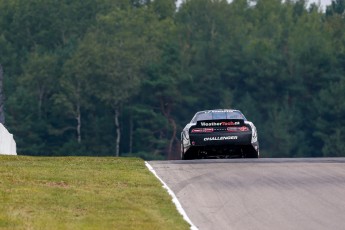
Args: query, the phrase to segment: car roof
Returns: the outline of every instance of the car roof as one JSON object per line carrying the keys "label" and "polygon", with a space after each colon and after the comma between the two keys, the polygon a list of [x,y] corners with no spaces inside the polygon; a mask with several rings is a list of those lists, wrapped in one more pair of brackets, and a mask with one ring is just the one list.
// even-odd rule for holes
{"label": "car roof", "polygon": [[191,123],[195,123],[198,116],[201,116],[199,115],[210,113],[210,114],[217,113],[234,113],[232,112],[240,113],[243,117],[245,121],[246,119],[244,115],[243,115],[241,111],[234,109],[214,109],[212,110],[205,110],[197,112],[194,116],[191,121]]}

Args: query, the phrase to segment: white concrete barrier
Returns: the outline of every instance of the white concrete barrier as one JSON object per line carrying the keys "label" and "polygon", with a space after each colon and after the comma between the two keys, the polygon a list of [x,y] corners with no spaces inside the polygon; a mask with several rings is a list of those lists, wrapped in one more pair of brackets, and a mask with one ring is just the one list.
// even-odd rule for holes
{"label": "white concrete barrier", "polygon": [[0,123],[0,155],[17,155],[16,150],[16,143],[13,138],[13,135],[9,133],[7,129]]}

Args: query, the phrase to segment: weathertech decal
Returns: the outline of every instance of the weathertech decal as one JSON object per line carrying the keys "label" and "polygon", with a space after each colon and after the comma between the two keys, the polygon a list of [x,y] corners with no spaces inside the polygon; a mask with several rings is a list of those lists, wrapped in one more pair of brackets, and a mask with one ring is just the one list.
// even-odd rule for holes
{"label": "weathertech decal", "polygon": [[238,138],[238,136],[222,136],[220,137],[206,137],[205,136],[204,141],[215,141],[230,140],[237,140]]}
{"label": "weathertech decal", "polygon": [[240,125],[240,122],[234,122],[230,121],[232,122],[201,122],[200,125],[203,126],[227,126],[236,125]]}

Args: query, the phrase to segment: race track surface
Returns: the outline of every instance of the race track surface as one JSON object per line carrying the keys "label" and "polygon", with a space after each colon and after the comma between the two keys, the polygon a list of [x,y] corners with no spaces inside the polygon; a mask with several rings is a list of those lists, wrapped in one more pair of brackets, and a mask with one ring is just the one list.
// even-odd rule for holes
{"label": "race track surface", "polygon": [[278,229],[329,230],[345,229],[345,158],[320,158],[271,159],[264,159],[215,159],[184,161],[154,161],[148,162],[163,180],[174,192],[191,220],[200,230],[209,229],[226,229],[245,230]]}

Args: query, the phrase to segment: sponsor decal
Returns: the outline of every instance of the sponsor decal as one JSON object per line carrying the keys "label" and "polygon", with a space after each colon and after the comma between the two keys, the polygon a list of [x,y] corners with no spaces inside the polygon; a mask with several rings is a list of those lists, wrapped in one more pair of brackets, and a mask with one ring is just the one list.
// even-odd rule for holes
{"label": "sponsor decal", "polygon": [[234,110],[209,110],[211,111],[207,111],[207,113],[224,113],[229,112],[227,113],[231,112],[234,112]]}
{"label": "sponsor decal", "polygon": [[229,121],[231,122],[202,122],[200,123],[202,127],[203,126],[227,126],[236,125],[240,125],[240,122],[239,121],[235,122]]}
{"label": "sponsor decal", "polygon": [[238,138],[238,136],[221,136],[219,137],[206,137],[205,136],[204,141],[216,141],[231,140],[237,140]]}

